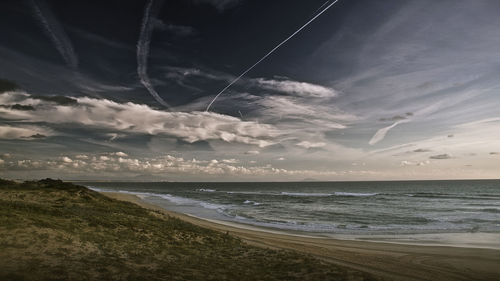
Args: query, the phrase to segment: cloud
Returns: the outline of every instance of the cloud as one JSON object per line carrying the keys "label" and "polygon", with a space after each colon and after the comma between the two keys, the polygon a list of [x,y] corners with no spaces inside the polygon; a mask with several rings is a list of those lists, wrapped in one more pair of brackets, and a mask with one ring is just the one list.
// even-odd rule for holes
{"label": "cloud", "polygon": [[368,144],[373,145],[383,140],[388,132],[399,124],[407,122],[406,120],[399,120],[401,121],[397,121],[391,125],[380,129],[376,132],[370,140]]}
{"label": "cloud", "polygon": [[374,174],[374,172],[361,170],[357,171],[350,170],[346,171],[341,171],[325,170],[321,171],[307,170],[294,170],[274,167],[270,163],[262,166],[254,165],[249,166],[235,165],[237,163],[225,163],[225,161],[215,159],[202,161],[195,159],[190,160],[166,154],[165,155],[149,158],[138,158],[120,157],[113,154],[115,153],[107,153],[108,157],[100,157],[92,156],[85,160],[79,159],[72,159],[67,156],[51,159],[22,159],[9,161],[5,160],[2,166],[0,162],[0,170],[21,171],[52,171],[59,174],[62,172],[74,176],[78,174],[83,175],[87,175],[100,176],[118,173],[120,177],[127,176],[142,175],[146,174],[156,176],[177,176],[182,177],[186,175],[190,175],[221,176],[235,176],[239,178],[243,176],[255,176],[259,177],[266,176],[295,176],[299,177],[310,176],[327,177],[341,175],[367,175]]}
{"label": "cloud", "polygon": [[331,105],[326,105],[319,102],[315,102],[310,100],[293,97],[276,95],[272,96],[259,97],[251,95],[248,95],[244,98],[249,100],[255,105],[259,105],[261,108],[257,110],[263,120],[274,123],[280,123],[284,128],[291,129],[296,129],[302,131],[310,128],[316,131],[323,131],[346,128],[346,125],[342,124],[356,120],[356,116],[344,112]]}
{"label": "cloud", "polygon": [[337,93],[334,89],[318,85],[305,82],[301,82],[288,80],[272,80],[261,78],[251,80],[255,83],[260,87],[266,89],[285,93],[289,94],[293,94],[301,97],[320,98],[331,98],[337,96]]}
{"label": "cloud", "polygon": [[305,149],[314,148],[318,148],[323,147],[327,144],[323,142],[316,142],[302,141],[298,143],[295,145],[302,147],[307,148]]}
{"label": "cloud", "polygon": [[420,153],[426,152],[430,152],[432,150],[426,149],[417,149],[413,150],[413,152]]}
{"label": "cloud", "polygon": [[255,150],[253,150],[245,152],[245,154],[250,155],[256,155],[260,154],[260,152]]}
{"label": "cloud", "polygon": [[62,162],[67,163],[72,163],[73,161],[72,159],[66,156],[65,156],[61,158]]}
{"label": "cloud", "polygon": [[403,160],[402,162],[401,160],[400,166],[423,166],[427,165],[431,163],[429,160],[421,161],[413,161]]}
{"label": "cloud", "polygon": [[[163,135],[175,137],[190,143],[205,140],[218,140],[230,143],[240,143],[264,147],[274,144],[273,138],[279,135],[278,130],[272,126],[251,121],[244,121],[231,116],[208,112],[168,112],[156,110],[146,105],[131,103],[119,103],[105,99],[97,99],[85,97],[77,98],[77,105],[59,105],[36,99],[24,94],[17,95],[17,99],[4,98],[2,93],[0,101],[5,101],[23,99],[23,104],[33,100],[36,105],[34,111],[22,111],[5,108],[0,108],[0,117],[25,122],[45,122],[51,124],[76,124],[81,126],[98,128],[121,132],[155,135]],[[40,129],[33,134],[40,133],[46,135]],[[28,132],[21,135],[26,136]]]}
{"label": "cloud", "polygon": [[206,3],[211,5],[221,12],[222,12],[233,7],[239,3],[240,2],[242,2],[242,0],[192,0],[196,3]]}
{"label": "cloud", "polygon": [[5,125],[0,125],[0,139],[23,139],[30,140],[42,138],[52,135],[52,131],[46,128],[34,126],[16,126],[16,127]]}
{"label": "cloud", "polygon": [[195,32],[194,28],[190,26],[179,25],[169,24],[164,23],[162,20],[158,19],[154,19],[155,28],[162,31],[166,31],[170,33],[174,34],[177,36],[185,37],[188,36],[193,35]]}
{"label": "cloud", "polygon": [[117,152],[113,154],[120,157],[127,157],[128,155],[126,153],[122,152]]}
{"label": "cloud", "polygon": [[438,155],[433,155],[428,158],[433,159],[437,159],[441,160],[446,159],[451,159],[452,157],[451,155],[447,154],[440,154]]}

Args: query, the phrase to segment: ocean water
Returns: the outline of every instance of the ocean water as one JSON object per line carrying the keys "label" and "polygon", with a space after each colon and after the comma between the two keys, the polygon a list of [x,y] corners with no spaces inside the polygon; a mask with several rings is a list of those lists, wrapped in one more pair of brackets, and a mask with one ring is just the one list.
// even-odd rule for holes
{"label": "ocean water", "polygon": [[110,191],[136,194],[144,200],[161,206],[170,210],[194,215],[199,217],[280,229],[314,233],[337,234],[402,234],[500,232],[500,179],[469,181],[404,181],[376,182],[266,182],[242,183],[174,183],[170,182],[152,183],[88,182],[82,184],[98,191]]}

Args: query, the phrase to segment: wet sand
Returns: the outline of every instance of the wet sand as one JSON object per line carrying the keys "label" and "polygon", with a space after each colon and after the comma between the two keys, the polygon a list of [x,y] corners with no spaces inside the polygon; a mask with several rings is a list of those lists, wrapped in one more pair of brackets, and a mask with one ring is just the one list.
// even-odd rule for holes
{"label": "wet sand", "polygon": [[442,246],[431,246],[338,239],[296,235],[270,231],[253,227],[247,227],[202,219],[183,214],[172,212],[158,206],[145,202],[135,195],[119,193],[105,192],[104,194],[112,198],[132,202],[144,207],[162,212],[200,226],[229,233],[239,237],[247,243],[262,247],[293,250],[309,254],[325,261],[363,271],[385,278],[396,280],[500,280],[500,250],[496,249],[473,248]]}

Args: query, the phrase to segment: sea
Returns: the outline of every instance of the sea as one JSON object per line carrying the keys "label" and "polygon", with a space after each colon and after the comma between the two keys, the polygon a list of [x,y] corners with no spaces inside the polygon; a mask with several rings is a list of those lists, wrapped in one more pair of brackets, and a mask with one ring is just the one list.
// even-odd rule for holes
{"label": "sea", "polygon": [[459,181],[390,181],[358,182],[210,182],[203,183],[171,182],[88,182],[80,183],[94,190],[104,192],[117,192],[133,194],[150,203],[158,205],[166,209],[206,219],[229,222],[265,228],[313,234],[351,234],[355,235],[396,234],[469,233],[500,233],[500,180],[461,180]]}

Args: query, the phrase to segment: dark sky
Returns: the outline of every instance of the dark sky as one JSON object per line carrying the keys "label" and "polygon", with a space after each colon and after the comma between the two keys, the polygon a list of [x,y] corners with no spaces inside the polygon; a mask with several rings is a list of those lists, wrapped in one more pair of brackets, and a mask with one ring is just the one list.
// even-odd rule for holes
{"label": "dark sky", "polygon": [[19,89],[0,93],[0,176],[20,177],[53,175],[69,178],[117,178],[179,180],[272,180],[315,178],[324,180],[353,179],[491,178],[500,176],[499,84],[500,62],[500,2],[492,0],[459,1],[340,0],[221,95],[208,113],[203,111],[217,93],[236,77],[319,12],[325,1],[184,0],[174,1],[119,1],[7,0],[0,3],[0,80],[16,82]]}

